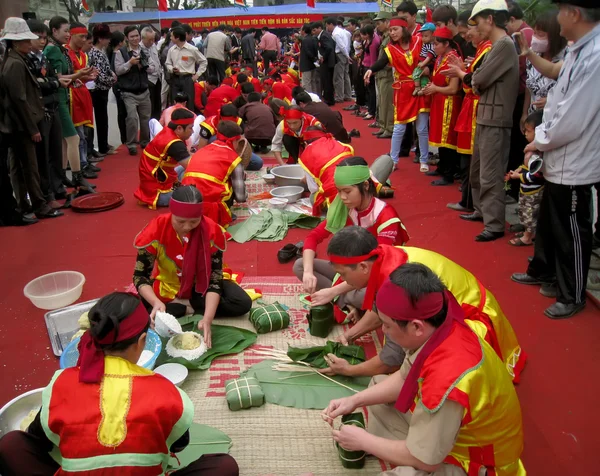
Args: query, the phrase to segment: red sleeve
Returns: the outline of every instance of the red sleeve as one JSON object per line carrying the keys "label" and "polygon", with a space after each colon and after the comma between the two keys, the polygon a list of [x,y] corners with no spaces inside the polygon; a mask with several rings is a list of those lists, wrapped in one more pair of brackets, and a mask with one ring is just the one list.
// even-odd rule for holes
{"label": "red sleeve", "polygon": [[[378,231],[377,238],[379,244],[385,245],[396,246],[405,244],[409,241],[409,236],[401,221],[390,224],[384,228]],[[378,227],[390,220],[395,218],[399,218],[397,213],[392,206],[388,205],[383,210],[379,216],[377,222],[377,227]]]}
{"label": "red sleeve", "polygon": [[308,234],[304,241],[304,245],[303,250],[309,250],[316,251],[318,245],[330,236],[332,233],[326,230],[326,220],[324,220],[314,229]]}
{"label": "red sleeve", "polygon": [[202,90],[200,86],[200,84],[196,83],[194,85],[195,92],[194,99],[194,104],[197,110],[199,110],[203,109],[202,100]]}

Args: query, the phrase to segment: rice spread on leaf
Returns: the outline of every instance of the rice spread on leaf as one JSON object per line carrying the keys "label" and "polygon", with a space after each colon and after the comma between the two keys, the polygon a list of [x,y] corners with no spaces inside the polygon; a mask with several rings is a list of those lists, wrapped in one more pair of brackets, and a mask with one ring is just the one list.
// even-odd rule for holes
{"label": "rice spread on leaf", "polygon": [[184,332],[184,333],[171,337],[166,345],[166,351],[169,356],[177,358],[181,357],[187,360],[195,360],[202,356],[208,349],[201,335],[195,332]]}

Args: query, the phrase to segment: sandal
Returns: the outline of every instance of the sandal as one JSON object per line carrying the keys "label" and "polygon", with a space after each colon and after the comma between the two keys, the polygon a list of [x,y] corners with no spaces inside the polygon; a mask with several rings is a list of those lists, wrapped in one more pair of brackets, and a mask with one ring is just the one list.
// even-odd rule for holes
{"label": "sandal", "polygon": [[521,240],[521,237],[517,237],[510,240],[509,239],[509,244],[513,246],[519,247],[532,246],[533,244],[533,242],[529,243],[526,243]]}
{"label": "sandal", "polygon": [[302,256],[303,246],[303,242],[300,242],[296,244],[287,244],[278,251],[277,256],[279,263],[284,264],[288,263],[294,259]]}

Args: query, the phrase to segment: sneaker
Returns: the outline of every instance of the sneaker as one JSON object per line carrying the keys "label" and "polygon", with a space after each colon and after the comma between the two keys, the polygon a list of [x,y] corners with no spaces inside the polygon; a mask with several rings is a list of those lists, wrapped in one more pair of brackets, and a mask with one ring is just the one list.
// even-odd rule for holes
{"label": "sneaker", "polygon": [[429,171],[429,166],[426,164],[424,163],[420,165],[420,172],[424,173]]}

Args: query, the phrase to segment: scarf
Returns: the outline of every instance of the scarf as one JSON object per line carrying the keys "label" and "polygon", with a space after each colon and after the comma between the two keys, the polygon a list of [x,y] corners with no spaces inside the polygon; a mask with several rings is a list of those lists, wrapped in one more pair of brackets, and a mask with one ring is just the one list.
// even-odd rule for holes
{"label": "scarf", "polygon": [[[336,167],[334,176],[335,186],[340,187],[358,185],[366,181],[370,178],[370,170],[368,166],[362,165],[357,165],[353,166],[348,166]],[[334,234],[346,226],[348,218],[348,209],[344,204],[338,194],[329,207],[326,220],[326,230]]]}

